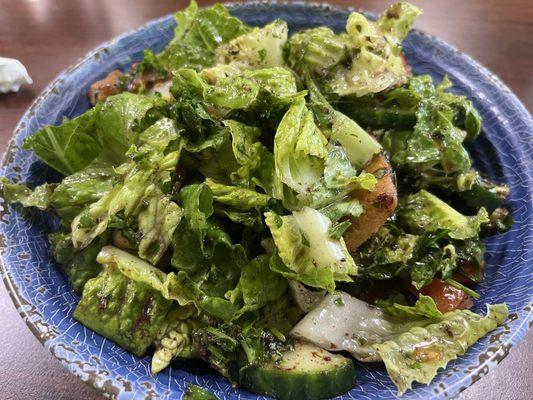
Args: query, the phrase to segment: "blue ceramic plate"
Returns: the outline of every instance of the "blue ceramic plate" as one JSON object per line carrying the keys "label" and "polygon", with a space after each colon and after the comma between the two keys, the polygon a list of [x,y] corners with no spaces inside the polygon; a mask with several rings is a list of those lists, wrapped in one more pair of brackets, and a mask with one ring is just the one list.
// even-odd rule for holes
{"label": "blue ceramic plate", "polygon": [[[482,298],[475,304],[475,311],[484,311],[484,303],[507,302],[511,313],[507,323],[480,341],[465,354],[440,373],[429,386],[417,385],[403,399],[442,399],[454,396],[489,372],[525,334],[532,321],[531,307],[533,295],[531,264],[533,260],[533,125],[530,115],[516,97],[492,74],[470,58],[440,40],[414,30],[405,41],[406,57],[416,74],[429,74],[439,81],[447,73],[454,85],[454,90],[471,98],[483,117],[483,133],[470,148],[477,167],[496,180],[506,182],[511,188],[509,204],[516,222],[510,232],[487,239],[487,267],[485,281],[477,288]],[[150,358],[135,357],[72,319],[72,313],[79,298],[72,292],[66,277],[50,256],[46,235],[53,227],[52,219],[40,213],[9,206],[2,202],[0,221],[0,239],[3,279],[21,316],[46,348],[70,371],[111,397],[126,399],[151,397],[158,398],[179,398],[190,381],[212,391],[222,399],[255,399],[259,397],[248,392],[232,388],[224,378],[194,362],[178,362],[155,377],[150,374]],[[87,93],[90,84],[114,69],[127,69],[131,63],[141,59],[143,49],[161,50],[171,37],[174,25],[172,17],[168,16],[150,23],[102,46],[60,75],[37,99],[20,121],[4,159],[1,174],[12,180],[37,184],[54,178],[54,173],[28,152],[21,149],[23,139],[45,125],[59,123],[64,116],[75,117],[88,108]],[[262,25],[278,17],[286,20],[292,30],[326,24],[336,30],[343,29],[350,10],[317,4],[273,4],[248,2],[229,6],[232,13],[251,25]],[[395,389],[383,368],[378,365],[358,365],[357,386],[342,399],[382,399],[395,397]]]}

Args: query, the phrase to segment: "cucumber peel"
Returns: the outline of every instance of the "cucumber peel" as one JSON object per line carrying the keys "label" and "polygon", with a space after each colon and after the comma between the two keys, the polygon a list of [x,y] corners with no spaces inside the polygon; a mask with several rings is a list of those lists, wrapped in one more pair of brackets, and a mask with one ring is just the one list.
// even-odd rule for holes
{"label": "cucumber peel", "polygon": [[345,393],[354,387],[355,379],[355,373],[353,361],[341,355],[331,353],[310,343],[297,341],[293,349],[286,352],[276,361],[272,361],[262,365],[252,365],[241,370],[241,385],[254,392],[284,400],[309,400],[331,398]]}

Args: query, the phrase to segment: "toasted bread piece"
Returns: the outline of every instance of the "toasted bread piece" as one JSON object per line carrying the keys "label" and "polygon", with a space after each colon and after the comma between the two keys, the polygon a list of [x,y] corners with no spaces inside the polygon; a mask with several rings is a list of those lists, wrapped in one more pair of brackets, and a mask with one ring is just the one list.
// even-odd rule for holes
{"label": "toasted bread piece", "polygon": [[374,156],[365,168],[365,172],[374,173],[379,177],[376,185],[373,191],[359,190],[354,190],[351,194],[352,197],[357,199],[361,204],[364,210],[363,214],[356,218],[351,218],[351,225],[344,234],[344,239],[350,252],[354,251],[383,225],[389,216],[391,216],[395,210],[398,202],[393,173],[390,164],[382,152]]}

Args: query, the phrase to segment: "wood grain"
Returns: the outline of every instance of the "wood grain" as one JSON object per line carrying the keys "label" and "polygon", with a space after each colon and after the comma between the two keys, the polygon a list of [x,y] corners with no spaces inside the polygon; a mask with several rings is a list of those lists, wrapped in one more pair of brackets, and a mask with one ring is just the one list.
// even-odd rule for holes
{"label": "wood grain", "polygon": [[[149,20],[175,11],[185,6],[188,1],[149,0],[0,0],[0,56],[17,58],[25,64],[34,81],[33,85],[15,94],[0,95],[0,151],[4,150],[16,123],[38,93],[61,71],[102,42],[108,40]],[[529,110],[533,105],[533,7],[530,0],[431,0],[433,1],[412,1],[424,9],[424,14],[417,22],[416,27],[444,39],[475,58],[499,76],[521,99]],[[0,399],[96,399],[101,398],[96,392],[62,369],[59,363],[43,349],[24,324],[13,306],[5,288],[1,287],[0,292]],[[532,377],[533,334],[524,342],[518,346],[497,370],[460,395],[460,399],[529,399],[533,389]],[[374,0],[361,1],[339,0],[332,3],[380,12],[390,1]],[[199,1],[200,4],[210,4],[214,1]]]}

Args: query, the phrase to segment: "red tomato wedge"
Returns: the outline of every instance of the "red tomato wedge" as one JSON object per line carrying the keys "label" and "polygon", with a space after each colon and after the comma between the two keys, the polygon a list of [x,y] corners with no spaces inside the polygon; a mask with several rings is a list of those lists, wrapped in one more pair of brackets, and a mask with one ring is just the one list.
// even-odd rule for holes
{"label": "red tomato wedge", "polygon": [[438,309],[443,313],[457,309],[468,309],[472,307],[473,303],[471,297],[466,294],[461,290],[452,286],[444,281],[435,278],[430,284],[418,290],[408,282],[407,287],[414,295],[418,296],[421,294],[431,297],[435,302]]}

